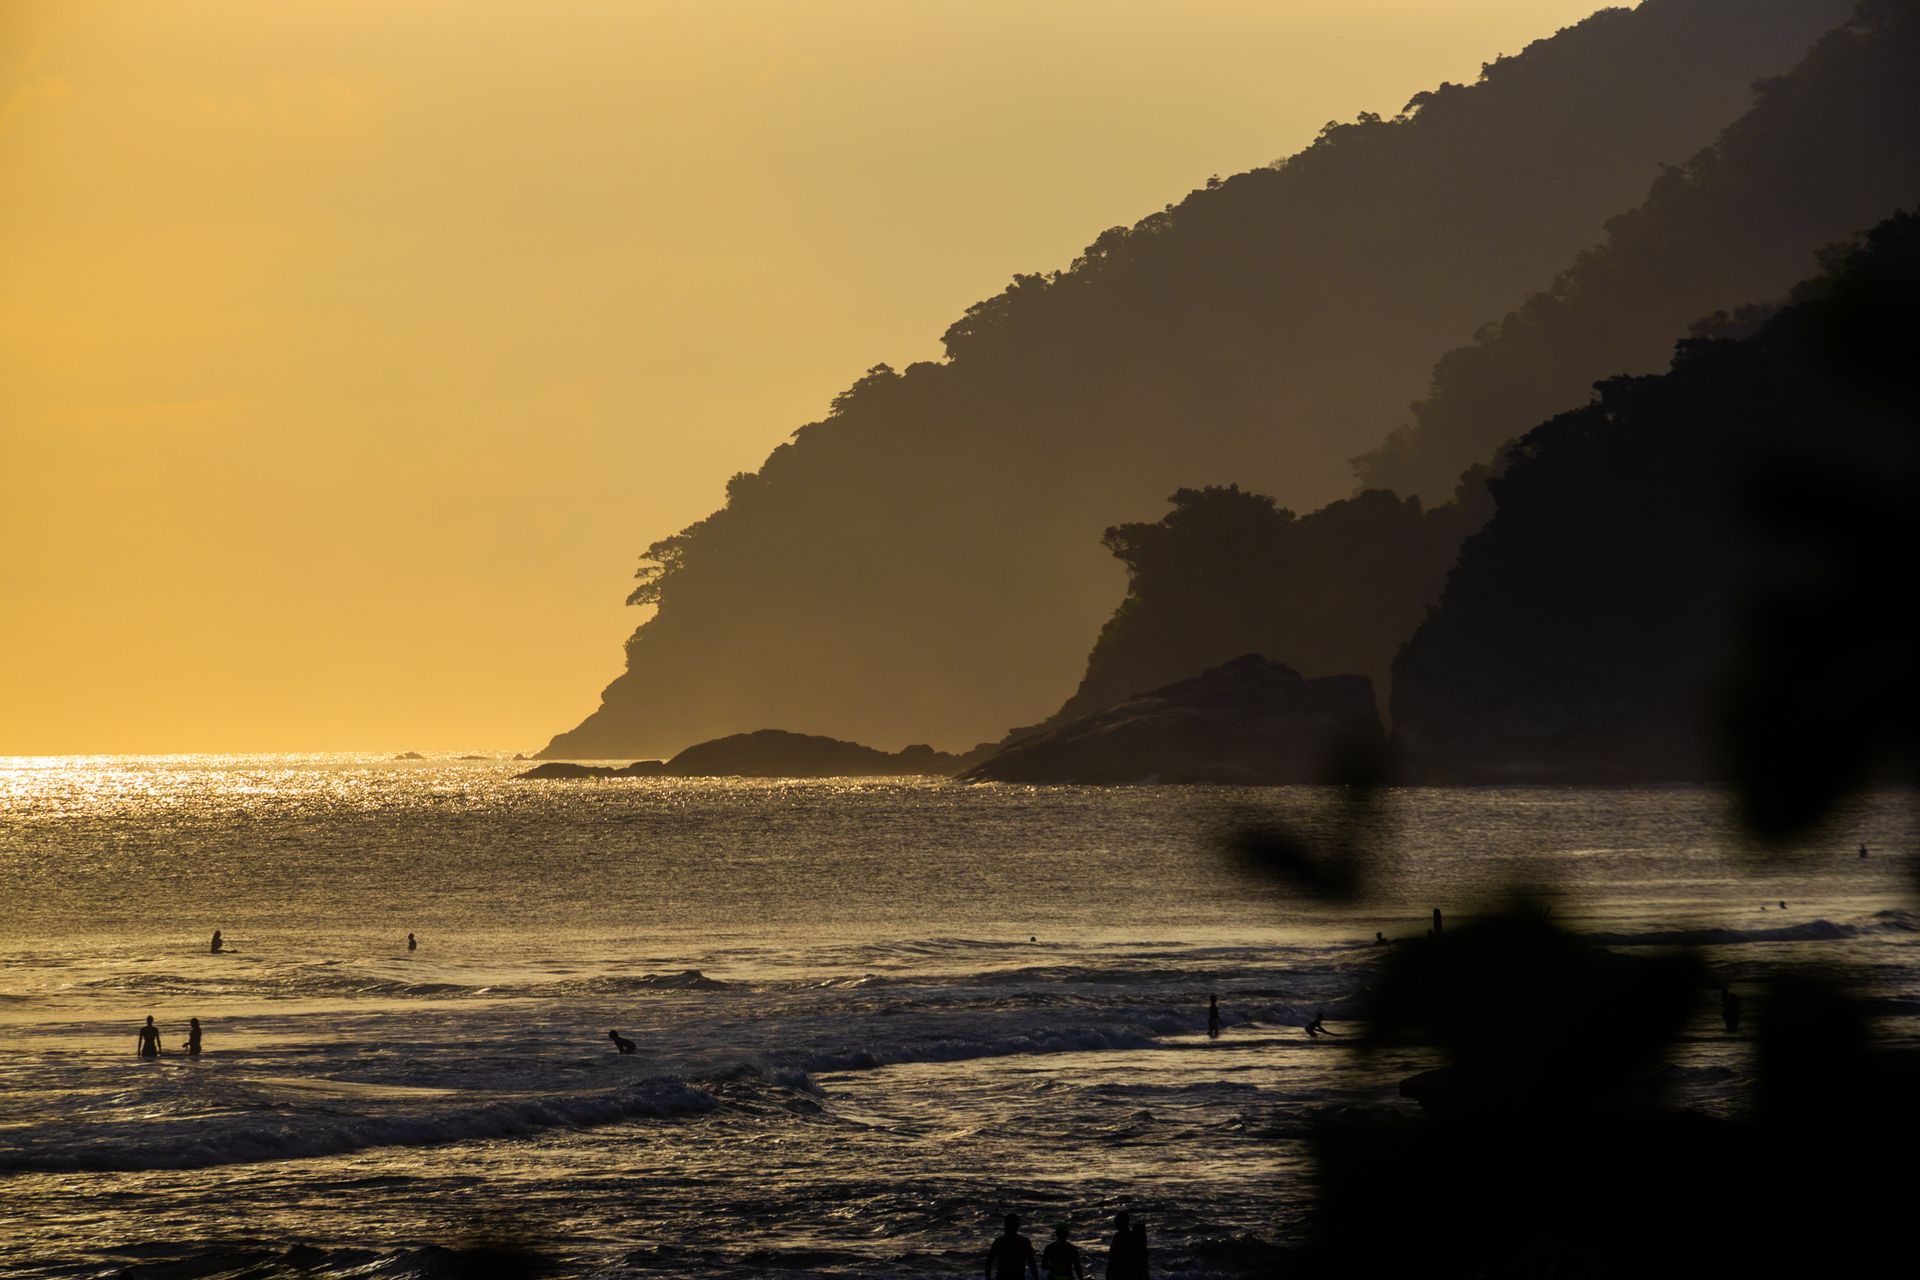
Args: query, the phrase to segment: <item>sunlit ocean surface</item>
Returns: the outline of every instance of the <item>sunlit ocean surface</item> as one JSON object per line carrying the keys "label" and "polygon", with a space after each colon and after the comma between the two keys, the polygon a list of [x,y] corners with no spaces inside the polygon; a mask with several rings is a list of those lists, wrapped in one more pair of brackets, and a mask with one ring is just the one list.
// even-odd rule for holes
{"label": "sunlit ocean surface", "polygon": [[[1435,905],[1454,922],[1523,890],[1561,921],[1631,947],[1705,936],[1717,975],[1738,984],[1783,959],[1846,964],[1880,997],[1882,1035],[1920,1033],[1920,936],[1905,868],[1915,840],[1911,799],[1889,794],[1855,805],[1795,860],[1763,864],[1740,846],[1718,796],[1697,790],[1413,790],[1389,793],[1369,833],[1371,893],[1362,903],[1329,907],[1244,875],[1220,854],[1219,832],[1251,816],[1333,831],[1339,797],[1309,789],[971,787],[929,780],[512,782],[515,762],[283,756],[0,760],[0,1273],[24,1275],[435,1275],[452,1247],[514,1242],[579,1275],[974,1275],[999,1213],[1023,1212],[1037,1237],[1062,1220],[1098,1255],[1112,1211],[1129,1206],[1148,1220],[1157,1276],[1250,1274],[1298,1241],[1308,1200],[1305,1127],[1327,1107],[1398,1107],[1396,1081],[1430,1064],[1413,1052],[1368,1058],[1299,1030],[1319,1010],[1339,1032],[1381,953],[1372,938],[1422,936]],[[1727,1107],[1747,1066],[1707,994],[1676,1060],[1695,1106]],[[148,1013],[162,1026],[167,1056],[137,1060],[135,1030]],[[1227,1027],[1217,1044],[1204,1036],[1207,992],[1218,992]],[[205,1025],[205,1056],[180,1053],[189,1015]],[[617,1055],[610,1027],[639,1046]],[[208,953],[218,927],[232,952]]]}

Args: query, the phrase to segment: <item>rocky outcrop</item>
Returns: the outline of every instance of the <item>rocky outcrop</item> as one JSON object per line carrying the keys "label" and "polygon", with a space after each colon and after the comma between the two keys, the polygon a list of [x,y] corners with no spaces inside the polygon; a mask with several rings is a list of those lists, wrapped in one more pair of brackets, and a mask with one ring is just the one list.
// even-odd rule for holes
{"label": "rocky outcrop", "polygon": [[962,767],[963,759],[920,744],[892,753],[828,737],[764,729],[695,744],[666,761],[641,761],[622,767],[549,762],[517,776],[521,780],[641,777],[738,777],[793,778],[905,776],[950,776]]}
{"label": "rocky outcrop", "polygon": [[628,766],[596,766],[567,762],[549,762],[517,775],[515,780],[576,780],[580,779],[658,776],[664,768],[664,762],[656,760],[636,761]]}
{"label": "rocky outcrop", "polygon": [[914,745],[893,753],[828,737],[768,729],[723,737],[691,746],[668,761],[662,772],[669,776],[698,777],[811,777],[948,775],[958,770],[959,758],[924,745]]}
{"label": "rocky outcrop", "polygon": [[1307,680],[1289,667],[1251,654],[1212,669],[1199,676],[1142,694],[1048,731],[1015,741],[961,776],[966,781],[1109,784],[1141,782],[1274,785],[1323,781],[1329,760],[1359,748],[1381,751],[1386,741],[1368,678],[1351,674]]}

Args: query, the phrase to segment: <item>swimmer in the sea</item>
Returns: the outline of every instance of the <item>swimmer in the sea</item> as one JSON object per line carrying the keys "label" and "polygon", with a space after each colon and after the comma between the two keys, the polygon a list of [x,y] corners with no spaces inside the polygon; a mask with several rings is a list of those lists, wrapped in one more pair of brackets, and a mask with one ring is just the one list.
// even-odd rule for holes
{"label": "swimmer in the sea", "polygon": [[197,1017],[190,1017],[188,1038],[183,1044],[183,1049],[191,1056],[199,1056],[202,1051],[202,1029]]}
{"label": "swimmer in the sea", "polygon": [[1069,1240],[1070,1227],[1063,1222],[1055,1228],[1055,1240],[1043,1250],[1040,1260],[1041,1271],[1047,1280],[1087,1280],[1087,1274],[1078,1249]]}
{"label": "swimmer in the sea", "polygon": [[161,1055],[160,1036],[152,1015],[148,1015],[145,1024],[138,1032],[138,1054],[143,1057],[154,1058]]}
{"label": "swimmer in the sea", "polygon": [[410,932],[407,936],[407,948],[409,952],[417,950],[417,942],[414,934]]}
{"label": "swimmer in the sea", "polygon": [[632,1054],[637,1050],[634,1042],[624,1037],[616,1030],[610,1030],[608,1034],[612,1042],[622,1055]]}
{"label": "swimmer in the sea", "polygon": [[1331,1035],[1335,1034],[1326,1029],[1324,1025],[1324,1015],[1322,1011],[1316,1010],[1314,1018],[1303,1028],[1310,1038],[1317,1038],[1321,1035]]}
{"label": "swimmer in the sea", "polygon": [[221,930],[216,929],[212,935],[210,947],[210,953],[217,954],[223,950],[224,944]]}

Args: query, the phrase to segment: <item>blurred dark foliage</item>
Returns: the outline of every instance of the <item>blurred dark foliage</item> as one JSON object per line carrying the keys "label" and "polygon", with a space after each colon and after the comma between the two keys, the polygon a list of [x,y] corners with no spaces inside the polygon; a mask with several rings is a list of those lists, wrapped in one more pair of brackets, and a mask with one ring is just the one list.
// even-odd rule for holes
{"label": "blurred dark foliage", "polygon": [[[1620,955],[1552,925],[1536,907],[1499,904],[1383,955],[1365,1001],[1358,1054],[1418,1045],[1439,1062],[1400,1085],[1417,1106],[1335,1113],[1316,1132],[1317,1200],[1312,1232],[1292,1275],[1513,1277],[1867,1275],[1910,1269],[1920,1145],[1920,1054],[1880,1043],[1844,969],[1775,969],[1757,980],[1751,1086],[1725,1116],[1686,1108],[1673,1095],[1681,1040],[1719,1022],[1714,979],[1691,951]],[[1730,598],[1729,663],[1677,668],[1714,685],[1697,693],[1714,711],[1714,739],[1747,829],[1766,843],[1802,835],[1860,788],[1911,779],[1915,759],[1912,572],[1915,550],[1920,217],[1894,217],[1749,336],[1683,348],[1671,390],[1632,384],[1591,413],[1558,419],[1522,446],[1536,460],[1563,451],[1619,462],[1636,445],[1649,489],[1723,481],[1732,501],[1700,500],[1687,513],[1699,540],[1672,566],[1629,565],[1660,605],[1677,601],[1691,573],[1737,565],[1740,572],[1691,582],[1695,595]],[[1249,822],[1229,841],[1234,860],[1303,895],[1365,900],[1380,775],[1349,766],[1345,808],[1328,823]],[[1568,518],[1550,468],[1511,469],[1498,496],[1547,520]],[[1656,608],[1633,615],[1639,654],[1677,643]],[[1541,601],[1506,602],[1538,616]]]}

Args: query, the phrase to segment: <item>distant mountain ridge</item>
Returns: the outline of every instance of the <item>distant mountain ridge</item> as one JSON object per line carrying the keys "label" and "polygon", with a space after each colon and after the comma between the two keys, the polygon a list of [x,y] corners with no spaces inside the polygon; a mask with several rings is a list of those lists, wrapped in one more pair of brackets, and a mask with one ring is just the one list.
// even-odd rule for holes
{"label": "distant mountain ridge", "polygon": [[604,692],[601,708],[542,754],[599,758],[669,753],[690,741],[777,723],[883,745],[930,740],[963,747],[1048,713],[1073,684],[1121,583],[1097,550],[1097,531],[1119,520],[1153,516],[1172,487],[1236,481],[1308,510],[1350,489],[1345,458],[1373,443],[1420,390],[1435,357],[1597,239],[1603,219],[1640,197],[1661,162],[1692,153],[1749,104],[1753,79],[1786,68],[1847,10],[1842,0],[1648,0],[1635,10],[1608,10],[1487,68],[1479,83],[1419,94],[1403,117],[1336,126],[1291,161],[1213,184],[1129,229],[1108,230],[1064,273],[1019,276],[1005,293],[971,308],[946,334],[947,362],[871,371],[754,473],[733,477],[724,509],[649,549],[634,602],[658,607],[627,644],[627,671]]}
{"label": "distant mountain ridge", "polygon": [[1414,420],[1355,463],[1363,483],[1439,502],[1448,499],[1463,468],[1488,461],[1499,446],[1552,414],[1585,401],[1594,381],[1665,368],[1674,341],[1705,316],[1773,301],[1814,270],[1816,253],[1920,199],[1920,42],[1912,0],[1863,0],[1850,20],[1824,37],[1792,72],[1760,84],[1755,107],[1684,165],[1665,171],[1640,205],[1609,220],[1605,240],[1584,252],[1544,290],[1437,362],[1427,396],[1412,408]]}

